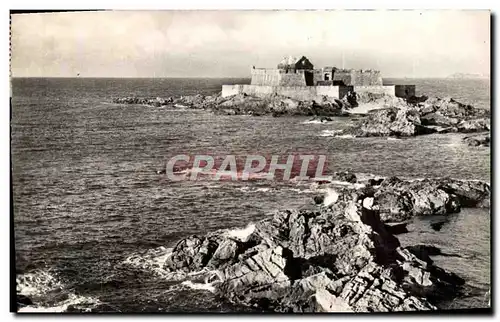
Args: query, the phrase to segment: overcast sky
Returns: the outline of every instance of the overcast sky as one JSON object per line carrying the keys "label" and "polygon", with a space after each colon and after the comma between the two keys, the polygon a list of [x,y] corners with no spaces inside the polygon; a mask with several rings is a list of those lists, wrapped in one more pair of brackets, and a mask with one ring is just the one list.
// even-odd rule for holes
{"label": "overcast sky", "polygon": [[342,67],[342,55],[345,68],[380,69],[385,77],[444,77],[454,73],[490,73],[490,15],[487,11],[115,11],[105,12],[57,13],[13,15],[11,22],[11,69],[13,77],[75,77],[79,72],[82,77],[248,77],[250,66],[274,68],[284,55],[307,56],[316,67],[329,66]]}

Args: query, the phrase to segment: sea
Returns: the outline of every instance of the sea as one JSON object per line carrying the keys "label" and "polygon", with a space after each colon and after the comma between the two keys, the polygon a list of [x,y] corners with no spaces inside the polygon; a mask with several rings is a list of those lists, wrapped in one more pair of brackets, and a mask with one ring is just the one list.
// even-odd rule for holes
{"label": "sea", "polygon": [[[211,95],[220,92],[222,84],[249,83],[248,79],[167,78],[163,79],[12,78],[11,133],[12,183],[15,262],[17,292],[32,298],[34,305],[23,308],[21,312],[243,312],[251,309],[232,305],[217,297],[210,285],[193,282],[185,276],[173,276],[162,269],[161,260],[180,238],[221,229],[241,229],[271,215],[276,209],[297,208],[309,204],[318,192],[311,183],[275,180],[229,181],[200,180],[172,181],[157,173],[172,156],[180,154],[204,154],[222,158],[227,155],[271,154],[282,155],[303,153],[327,156],[327,171],[352,171],[357,173],[408,178],[444,177],[490,181],[490,148],[468,146],[461,141],[465,134],[428,135],[404,139],[336,137],[334,133],[348,125],[348,119],[339,117],[328,123],[310,122],[309,117],[233,116],[215,115],[207,111],[179,108],[113,104],[111,99],[124,96],[161,97],[200,94]],[[446,256],[432,256],[436,264],[464,278],[472,291],[450,304],[449,308],[487,307],[491,280],[491,237],[489,209],[464,209],[459,213],[442,218],[428,217],[415,219],[409,226],[410,233],[398,236],[403,245],[429,244],[438,247]],[[449,97],[481,108],[490,109],[490,81],[478,79],[386,79],[387,83],[415,84],[419,95]],[[432,222],[445,221],[439,232],[432,229]]]}

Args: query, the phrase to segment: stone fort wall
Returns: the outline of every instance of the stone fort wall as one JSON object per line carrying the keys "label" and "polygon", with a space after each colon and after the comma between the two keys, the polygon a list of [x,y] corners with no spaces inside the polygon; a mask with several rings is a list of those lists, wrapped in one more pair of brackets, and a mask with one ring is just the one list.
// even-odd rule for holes
{"label": "stone fort wall", "polygon": [[389,95],[399,97],[407,97],[415,95],[415,85],[397,85],[375,86],[272,86],[250,85],[222,85],[222,97],[226,97],[243,93],[251,96],[264,97],[272,95],[278,95],[288,97],[299,100],[319,100],[324,96],[341,99],[350,91],[358,93],[373,93]]}
{"label": "stone fort wall", "polygon": [[[251,85],[272,86],[298,86],[317,85],[322,82],[324,82],[324,72],[319,69],[314,70],[310,76],[314,79],[310,81],[306,81],[306,71],[302,70],[292,71],[294,70],[287,71],[279,69],[252,69],[251,74],[252,78]],[[339,85],[343,84],[347,86],[382,86],[383,84],[382,76],[380,71],[364,70],[336,70],[333,74],[333,79],[328,79],[334,85]]]}
{"label": "stone fort wall", "polygon": [[306,86],[306,80],[305,75],[303,70],[292,71],[286,72],[285,70],[273,69],[251,69],[251,85],[272,86]]}
{"label": "stone fort wall", "polygon": [[252,69],[251,72],[251,85],[263,85],[276,86],[280,85],[280,81],[281,77],[278,69]]}
{"label": "stone fort wall", "polygon": [[324,96],[339,98],[341,90],[339,86],[271,86],[249,85],[222,85],[222,97],[226,97],[238,94],[245,94],[253,96],[262,97],[277,95],[288,97],[299,100],[317,100]]}
{"label": "stone fort wall", "polygon": [[383,82],[382,77],[380,71],[351,70],[352,71],[335,71],[333,75],[333,81],[342,81],[345,85],[356,86],[382,86]]}

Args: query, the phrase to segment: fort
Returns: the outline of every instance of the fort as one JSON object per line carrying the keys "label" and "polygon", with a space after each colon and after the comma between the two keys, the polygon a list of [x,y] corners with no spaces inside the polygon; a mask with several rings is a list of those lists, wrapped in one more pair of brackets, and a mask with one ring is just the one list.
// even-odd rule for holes
{"label": "fort", "polygon": [[384,85],[380,71],[372,70],[341,69],[334,67],[324,67],[316,70],[310,60],[304,56],[298,59],[290,56],[284,58],[275,69],[259,68],[251,67],[251,84],[222,85],[222,98],[238,94],[245,94],[260,97],[264,97],[272,95],[279,95],[301,100],[319,99],[324,96],[341,99],[349,93],[370,93],[385,94],[400,97],[410,97],[415,95],[415,85]]}

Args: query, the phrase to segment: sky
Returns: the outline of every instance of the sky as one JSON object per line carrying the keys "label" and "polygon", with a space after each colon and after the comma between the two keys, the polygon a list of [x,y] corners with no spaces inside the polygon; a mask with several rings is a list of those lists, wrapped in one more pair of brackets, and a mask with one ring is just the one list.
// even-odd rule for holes
{"label": "sky", "polygon": [[455,73],[490,74],[490,11],[380,11],[316,11],[123,11],[23,14],[11,16],[11,76],[16,77],[75,77],[78,73],[82,77],[249,77],[251,67],[274,68],[285,55],[307,56],[317,69],[326,66],[381,70],[383,77],[445,77]]}

